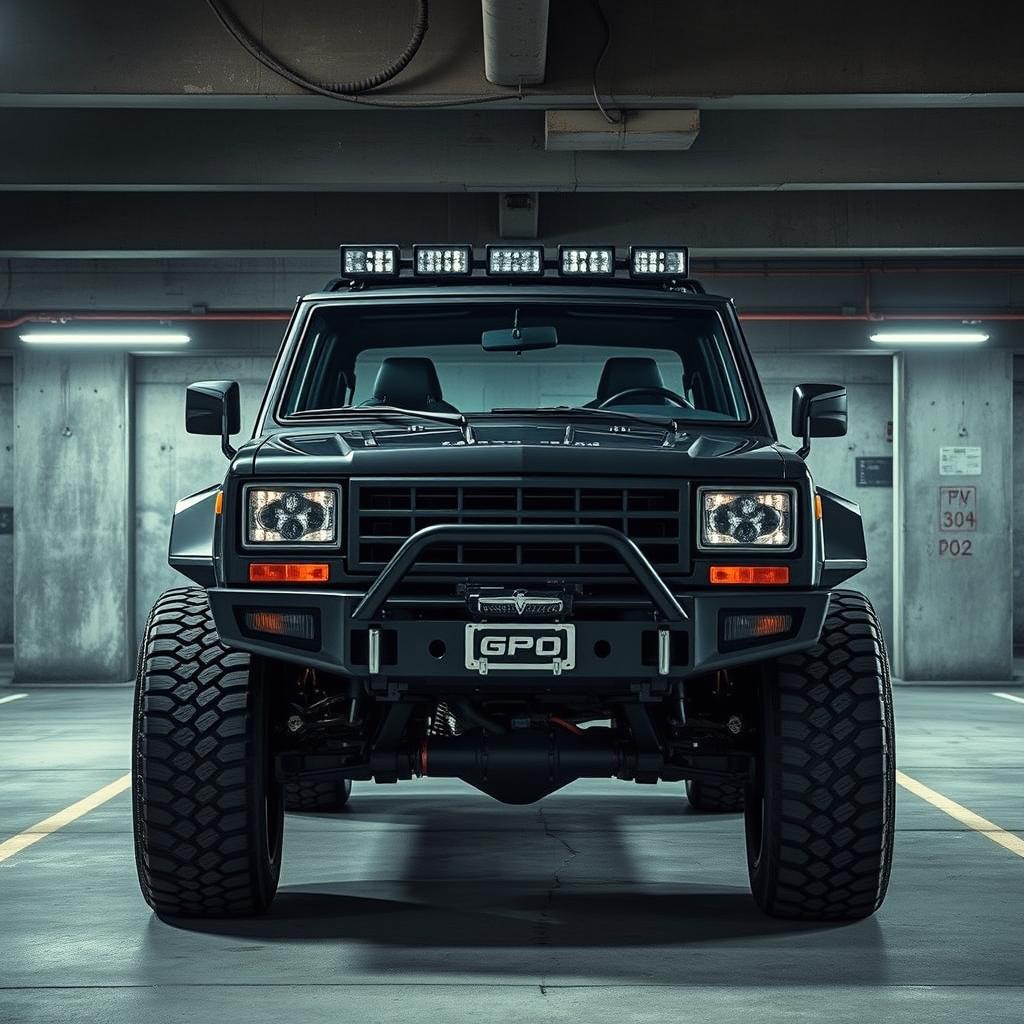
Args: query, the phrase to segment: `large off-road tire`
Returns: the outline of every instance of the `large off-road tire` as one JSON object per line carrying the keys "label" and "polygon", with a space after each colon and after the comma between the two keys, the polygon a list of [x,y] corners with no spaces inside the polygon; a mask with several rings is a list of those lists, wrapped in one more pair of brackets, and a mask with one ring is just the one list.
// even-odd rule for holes
{"label": "large off-road tire", "polygon": [[744,787],[739,784],[724,782],[713,782],[705,780],[687,780],[685,785],[688,802],[692,810],[702,813],[738,813],[744,810]]}
{"label": "large off-road tire", "polygon": [[133,747],[133,799],[136,860],[143,896],[159,915],[186,917],[235,917],[265,912],[276,892],[280,871],[283,824],[283,795],[271,768],[269,736],[269,689],[262,661],[221,645],[203,589],[181,588],[165,592],[156,603],[147,622],[138,660]]}
{"label": "large off-road tire", "polygon": [[860,593],[840,591],[833,593],[819,643],[808,651],[783,657],[767,668],[762,684],[762,749],[754,780],[747,792],[746,821],[748,868],[754,898],[765,913],[782,918],[831,921],[854,920],[870,916],[883,902],[889,880],[894,834],[895,756],[890,674],[884,641],[871,603]]}
{"label": "large off-road tire", "polygon": [[285,807],[287,811],[297,813],[327,813],[339,811],[349,801],[352,785],[351,780],[339,781],[293,781],[285,783]]}

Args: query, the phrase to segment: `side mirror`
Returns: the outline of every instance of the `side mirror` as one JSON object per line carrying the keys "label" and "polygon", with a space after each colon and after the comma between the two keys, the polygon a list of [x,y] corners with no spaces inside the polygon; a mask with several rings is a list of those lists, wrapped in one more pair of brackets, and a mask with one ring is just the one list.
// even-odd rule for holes
{"label": "side mirror", "polygon": [[810,451],[810,437],[836,437],[846,435],[848,426],[847,409],[847,392],[844,386],[836,384],[814,383],[803,383],[794,388],[792,403],[792,431],[795,436],[802,438],[803,444],[799,452],[803,458]]}
{"label": "side mirror", "polygon": [[229,458],[234,456],[235,450],[230,444],[230,436],[240,431],[240,412],[239,389],[236,381],[202,381],[190,385],[186,391],[185,428],[188,433],[221,436],[223,453]]}

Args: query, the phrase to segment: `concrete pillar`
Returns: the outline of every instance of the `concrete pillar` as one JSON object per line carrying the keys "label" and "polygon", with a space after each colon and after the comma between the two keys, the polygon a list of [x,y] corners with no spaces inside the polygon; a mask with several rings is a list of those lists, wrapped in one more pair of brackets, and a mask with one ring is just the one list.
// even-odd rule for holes
{"label": "concrete pillar", "polygon": [[0,646],[12,643],[13,628],[13,518],[10,511],[13,506],[13,405],[12,360],[0,355]]}
{"label": "concrete pillar", "polygon": [[[1006,680],[1012,678],[1012,355],[999,350],[928,351],[902,352],[896,357],[894,391],[896,486],[894,514],[894,672],[907,681],[960,680]],[[939,471],[944,448],[946,473]]]}
{"label": "concrete pillar", "polygon": [[132,568],[131,375],[130,357],[121,353],[21,350],[15,357],[15,636],[14,671],[16,683],[126,682],[134,673],[132,630]]}

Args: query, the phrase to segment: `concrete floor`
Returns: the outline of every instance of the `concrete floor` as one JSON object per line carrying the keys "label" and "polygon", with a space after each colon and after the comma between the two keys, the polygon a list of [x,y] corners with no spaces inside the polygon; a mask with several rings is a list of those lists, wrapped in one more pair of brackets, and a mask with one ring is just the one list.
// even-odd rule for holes
{"label": "concrete floor", "polygon": [[[281,892],[270,917],[256,921],[170,926],[152,915],[139,896],[132,859],[129,794],[116,798],[0,864],[0,1022],[308,1021],[465,1020],[490,1022],[740,1020],[1020,1021],[1024,1015],[1024,962],[1020,955],[1024,860],[901,788],[895,867],[889,899],[875,919],[845,927],[793,925],[762,917],[747,896],[741,818],[691,815],[679,784],[644,788],[622,783],[579,783],[530,808],[506,808],[456,783],[422,781],[391,787],[357,786],[347,814],[289,818]],[[0,842],[118,778],[127,770],[131,696],[127,689],[34,689],[27,698],[0,705]],[[903,688],[896,693],[901,770],[1007,829],[1024,835],[1024,705],[990,695],[990,688]]]}

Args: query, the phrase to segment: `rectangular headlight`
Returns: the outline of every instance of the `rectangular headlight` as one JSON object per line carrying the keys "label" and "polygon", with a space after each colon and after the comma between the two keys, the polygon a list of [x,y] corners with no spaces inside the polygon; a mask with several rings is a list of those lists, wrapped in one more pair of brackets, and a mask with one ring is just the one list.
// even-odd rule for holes
{"label": "rectangular headlight", "polygon": [[688,276],[688,250],[684,247],[631,246],[629,252],[630,275],[635,278],[684,278]]}
{"label": "rectangular headlight", "polygon": [[697,492],[700,512],[700,548],[734,547],[747,549],[760,548],[779,550],[791,550],[796,545],[793,527],[793,492],[738,488],[723,490],[702,488]]}
{"label": "rectangular headlight", "polygon": [[398,276],[400,268],[400,248],[395,245],[370,245],[364,246],[344,245],[340,247],[341,263],[341,272],[345,277],[372,278],[392,278]]}
{"label": "rectangular headlight", "polygon": [[615,269],[614,247],[584,247],[564,245],[559,247],[559,273],[564,276],[613,277]]}
{"label": "rectangular headlight", "polygon": [[267,489],[252,487],[246,490],[246,520],[245,541],[247,545],[336,545],[338,541],[338,491],[334,488],[279,488]]}
{"label": "rectangular headlight", "polygon": [[518,246],[488,245],[487,250],[487,271],[488,275],[509,276],[542,276],[544,269],[544,250],[542,246]]}
{"label": "rectangular headlight", "polygon": [[414,245],[413,250],[413,271],[416,276],[436,276],[440,277],[469,276],[472,272],[472,248],[468,245]]}

